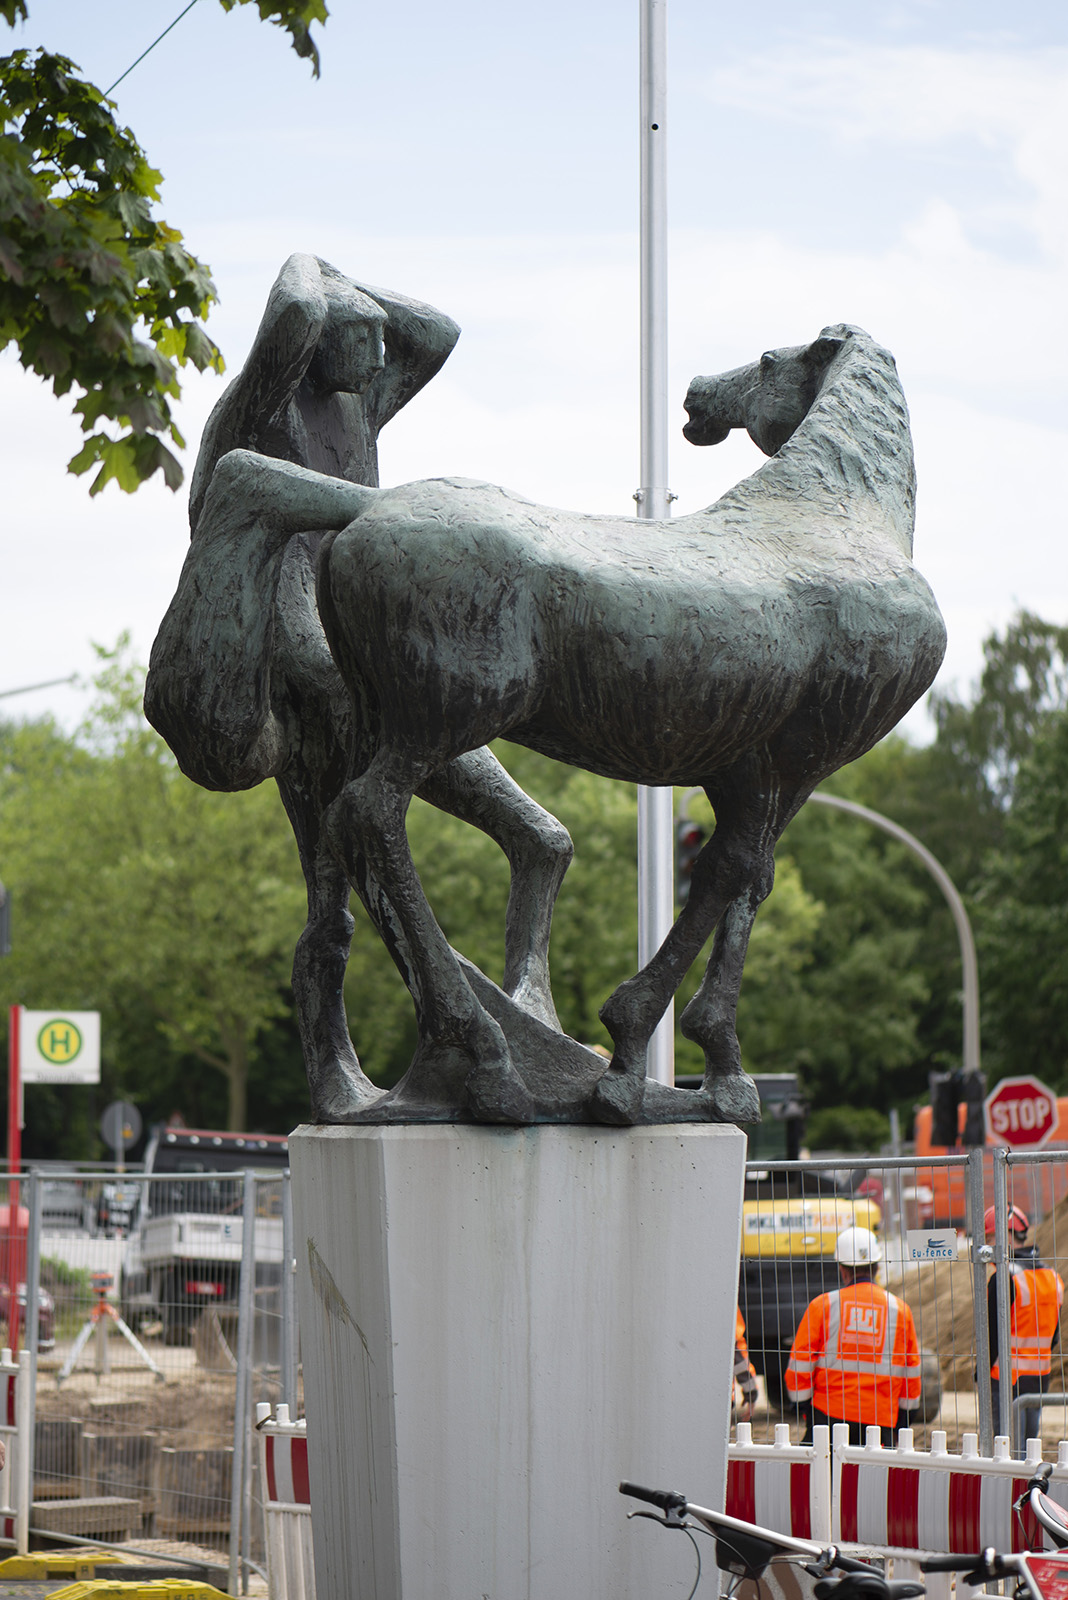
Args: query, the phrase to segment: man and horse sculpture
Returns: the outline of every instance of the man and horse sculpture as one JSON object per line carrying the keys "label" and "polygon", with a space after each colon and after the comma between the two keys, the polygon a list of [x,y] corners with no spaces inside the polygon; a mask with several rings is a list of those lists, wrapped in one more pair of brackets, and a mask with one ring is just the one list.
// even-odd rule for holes
{"label": "man and horse sculpture", "polygon": [[[310,449],[256,435],[209,429],[194,485],[200,492],[189,559],[153,652],[145,707],[192,778],[233,789],[277,775],[302,849],[310,907],[298,998],[315,1115],[320,1121],[750,1121],[759,1115],[754,1087],[743,1070],[734,1022],[752,921],[772,885],[776,841],[818,783],[884,736],[932,683],[945,649],[944,625],[929,587],[911,565],[915,485],[908,415],[892,358],[857,327],[834,325],[811,344],[767,353],[757,363],[690,384],[686,438],[713,445],[742,426],[771,460],[707,509],[664,522],[579,514],[542,507],[492,485],[448,477],[381,489],[367,467],[314,461]],[[548,941],[553,902],[571,854],[566,832],[511,782],[484,747],[500,737],[616,780],[704,788],[717,818],[681,913],[654,957],[607,998],[600,1014],[615,1047],[611,1063],[560,1034],[548,984]],[[404,817],[416,793],[484,828],[505,849],[512,872],[503,991],[451,949],[426,899],[408,847]],[[353,886],[410,988],[420,1031],[416,1055],[401,1085],[383,1097],[359,1073],[339,1008],[347,930],[340,886]],[[679,1024],[706,1054],[703,1089],[677,1093],[645,1079],[646,1046],[680,981],[715,931],[704,979]],[[379,332],[362,341],[361,388],[321,354],[319,388],[300,412],[307,438],[320,423],[323,388],[360,395],[390,363],[390,319],[416,304],[353,285],[383,310],[385,362],[365,375]],[[303,813],[294,801],[294,751],[315,781]],[[433,371],[449,353],[439,313],[416,312],[437,329]],[[309,714],[300,706],[303,683],[319,685]],[[348,323],[369,315],[349,303]]]}

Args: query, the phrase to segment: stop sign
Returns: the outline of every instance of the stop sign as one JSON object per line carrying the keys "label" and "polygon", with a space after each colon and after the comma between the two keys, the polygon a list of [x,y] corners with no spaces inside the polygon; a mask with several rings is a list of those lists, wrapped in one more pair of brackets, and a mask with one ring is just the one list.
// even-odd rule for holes
{"label": "stop sign", "polygon": [[1027,1075],[1004,1078],[984,1101],[987,1135],[995,1143],[1007,1145],[1011,1148],[1035,1148],[1046,1143],[1056,1127],[1058,1116],[1056,1095],[1036,1077]]}

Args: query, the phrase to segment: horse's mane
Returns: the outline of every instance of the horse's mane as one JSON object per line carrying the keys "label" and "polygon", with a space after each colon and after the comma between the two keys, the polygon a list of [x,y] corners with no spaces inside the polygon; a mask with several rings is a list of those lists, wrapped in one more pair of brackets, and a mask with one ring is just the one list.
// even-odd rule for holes
{"label": "horse's mane", "polygon": [[891,523],[906,553],[911,556],[915,516],[915,474],[907,408],[892,355],[857,327],[841,324],[825,328],[819,338],[839,345],[829,360],[818,393],[801,423],[775,456],[718,503],[725,508],[735,495],[797,499],[808,503],[826,501],[829,509],[851,502],[850,515],[855,515],[857,497],[870,500],[878,509],[880,520]]}

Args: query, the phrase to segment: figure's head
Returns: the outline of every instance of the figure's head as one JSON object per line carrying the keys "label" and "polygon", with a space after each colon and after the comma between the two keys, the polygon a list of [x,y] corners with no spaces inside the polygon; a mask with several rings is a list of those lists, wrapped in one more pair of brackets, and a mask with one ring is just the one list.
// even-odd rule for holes
{"label": "figure's head", "polygon": [[363,393],[384,364],[383,334],[387,318],[381,306],[333,269],[322,270],[322,285],[327,304],[327,316],[306,377],[314,388],[322,392]]}

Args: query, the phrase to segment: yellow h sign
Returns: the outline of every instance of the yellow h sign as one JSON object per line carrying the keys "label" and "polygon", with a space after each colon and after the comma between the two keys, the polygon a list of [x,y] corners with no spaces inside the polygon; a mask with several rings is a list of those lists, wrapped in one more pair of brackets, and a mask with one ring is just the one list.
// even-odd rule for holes
{"label": "yellow h sign", "polygon": [[66,1065],[78,1055],[82,1047],[82,1035],[77,1026],[70,1020],[61,1017],[50,1020],[38,1033],[38,1049],[42,1057],[47,1061],[58,1066]]}

